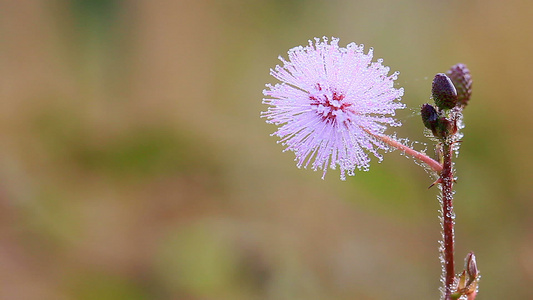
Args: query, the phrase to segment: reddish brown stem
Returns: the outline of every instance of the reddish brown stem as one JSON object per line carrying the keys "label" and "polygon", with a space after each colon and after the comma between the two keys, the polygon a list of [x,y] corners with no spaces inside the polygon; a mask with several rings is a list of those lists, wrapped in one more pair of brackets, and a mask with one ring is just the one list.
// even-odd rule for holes
{"label": "reddish brown stem", "polygon": [[444,264],[443,268],[445,300],[450,300],[451,290],[455,279],[454,258],[454,220],[455,216],[453,210],[453,184],[454,180],[453,176],[452,153],[452,147],[449,143],[445,143],[443,146],[444,157],[443,155],[443,168],[440,177],[440,182],[442,189],[442,225],[443,233],[442,252]]}

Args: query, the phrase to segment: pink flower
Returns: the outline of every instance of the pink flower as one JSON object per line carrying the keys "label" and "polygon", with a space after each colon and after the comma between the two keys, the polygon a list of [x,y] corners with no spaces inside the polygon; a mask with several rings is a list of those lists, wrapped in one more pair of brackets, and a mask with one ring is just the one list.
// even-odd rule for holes
{"label": "pink flower", "polygon": [[340,167],[340,180],[345,180],[346,174],[353,176],[355,169],[368,171],[370,158],[368,153],[372,153],[381,162],[382,157],[378,150],[388,150],[389,146],[380,138],[388,126],[397,126],[401,125],[393,118],[396,109],[405,108],[400,101],[403,94],[403,88],[396,89],[393,86],[399,72],[388,75],[390,68],[382,65],[382,59],[372,62],[373,50],[363,53],[364,46],[351,43],[345,48],[338,46],[338,38],[333,38],[330,43],[324,36],[323,40],[316,38],[314,44],[311,40],[306,47],[298,46],[288,51],[288,60],[280,59],[283,65],[270,70],[270,74],[282,82],[273,86],[268,84],[263,92],[264,96],[263,103],[271,106],[261,115],[267,118],[267,123],[281,126],[272,134],[281,138],[280,142],[296,154],[297,167],[307,167],[311,164],[313,170],[323,169],[323,179],[329,167],[333,169]]}

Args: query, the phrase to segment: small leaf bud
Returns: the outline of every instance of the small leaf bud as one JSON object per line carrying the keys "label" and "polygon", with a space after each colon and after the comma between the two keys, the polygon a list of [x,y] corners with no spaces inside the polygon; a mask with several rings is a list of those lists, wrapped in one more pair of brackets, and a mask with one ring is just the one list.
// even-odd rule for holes
{"label": "small leaf bud", "polygon": [[468,283],[469,285],[472,281],[476,280],[479,274],[479,270],[478,270],[475,256],[473,252],[469,252],[465,259],[465,269],[468,275]]}
{"label": "small leaf bud", "polygon": [[443,109],[450,109],[456,106],[457,102],[457,92],[451,79],[443,73],[438,73],[440,74],[435,75],[432,86],[432,95],[435,103],[438,108]]}
{"label": "small leaf bud", "polygon": [[457,290],[460,291],[466,288],[467,287],[466,278],[466,272],[464,269],[463,272],[459,275],[457,287]]}

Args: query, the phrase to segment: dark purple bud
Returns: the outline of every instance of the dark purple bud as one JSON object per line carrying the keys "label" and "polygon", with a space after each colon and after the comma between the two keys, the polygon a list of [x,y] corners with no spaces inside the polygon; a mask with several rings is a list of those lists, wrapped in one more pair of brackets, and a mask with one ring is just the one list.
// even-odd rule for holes
{"label": "dark purple bud", "polygon": [[457,97],[458,105],[462,107],[466,106],[471,96],[472,90],[472,80],[470,72],[466,65],[460,63],[451,67],[446,73],[453,83],[456,89],[457,93]]}
{"label": "dark purple bud", "polygon": [[434,78],[432,86],[432,95],[435,103],[438,108],[443,109],[450,109],[456,106],[457,102],[457,92],[455,87],[453,83],[447,75],[443,73],[438,73]]}
{"label": "dark purple bud", "polygon": [[436,125],[436,122],[438,118],[437,110],[436,112],[435,108],[431,105],[426,103],[422,105],[421,110],[421,115],[424,126],[429,129],[433,131]]}
{"label": "dark purple bud", "polygon": [[424,104],[421,108],[421,115],[424,126],[432,131],[433,135],[438,138],[444,139],[451,135],[455,133],[455,121],[449,119],[445,117],[439,117],[439,114],[433,106],[429,104]]}

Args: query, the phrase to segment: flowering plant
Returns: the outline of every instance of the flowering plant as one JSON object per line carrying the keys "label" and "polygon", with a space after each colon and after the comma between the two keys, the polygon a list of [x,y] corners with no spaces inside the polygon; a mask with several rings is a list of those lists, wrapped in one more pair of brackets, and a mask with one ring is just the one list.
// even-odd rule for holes
{"label": "flowering plant", "polygon": [[373,62],[373,48],[364,53],[364,46],[351,43],[344,47],[338,45],[339,40],[333,37],[330,42],[325,36],[322,40],[317,38],[304,47],[300,46],[290,49],[288,53],[288,60],[280,57],[282,64],[271,70],[270,74],[281,82],[274,85],[268,84],[263,92],[265,96],[263,103],[269,105],[267,111],[262,113],[269,123],[280,126],[274,134],[287,149],[295,153],[298,168],[311,166],[313,170],[322,170],[322,179],[329,169],[340,168],[340,180],[345,180],[347,175],[354,175],[355,169],[367,171],[371,160],[370,153],[381,162],[382,158],[380,151],[397,149],[422,162],[438,179],[431,186],[438,184],[442,192],[440,199],[442,236],[440,247],[442,270],[442,299],[474,299],[477,293],[479,275],[474,254],[469,252],[465,260],[465,269],[460,275],[455,275],[454,256],[454,239],[453,184],[455,180],[453,173],[452,152],[457,151],[462,133],[462,112],[470,99],[472,82],[469,70],[462,64],[455,65],[446,74],[440,73],[434,77],[431,94],[436,106],[424,104],[421,108],[422,121],[430,136],[436,143],[437,157],[434,159],[409,147],[393,137],[384,134],[387,128],[402,125],[394,118],[396,110],[406,107],[400,102],[405,90],[393,86],[400,72],[389,74],[390,68],[383,65],[383,59]]}

